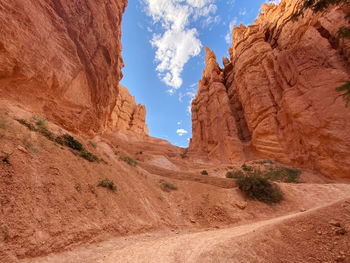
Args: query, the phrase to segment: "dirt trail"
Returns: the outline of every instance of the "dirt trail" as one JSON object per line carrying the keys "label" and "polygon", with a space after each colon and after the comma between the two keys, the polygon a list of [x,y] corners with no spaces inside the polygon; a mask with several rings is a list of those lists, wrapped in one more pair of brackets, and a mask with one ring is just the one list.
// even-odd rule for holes
{"label": "dirt trail", "polygon": [[[220,247],[230,244],[232,251],[238,251],[238,247],[248,240],[252,236],[264,235],[264,231],[272,227],[276,228],[278,225],[291,219],[301,219],[325,208],[328,210],[328,208],[347,199],[339,199],[320,206],[318,206],[305,212],[298,212],[270,219],[242,225],[230,228],[214,230],[206,230],[198,232],[162,233],[158,233],[146,234],[115,239],[81,248],[75,250],[41,258],[23,260],[22,262],[28,263],[35,262],[58,262],[64,262],[68,263],[72,262],[97,262],[101,263],[130,262],[249,262],[247,261],[239,261],[229,257],[225,257],[224,261],[216,260],[214,255],[218,253]],[[257,256],[255,262],[267,262],[259,260]]]}

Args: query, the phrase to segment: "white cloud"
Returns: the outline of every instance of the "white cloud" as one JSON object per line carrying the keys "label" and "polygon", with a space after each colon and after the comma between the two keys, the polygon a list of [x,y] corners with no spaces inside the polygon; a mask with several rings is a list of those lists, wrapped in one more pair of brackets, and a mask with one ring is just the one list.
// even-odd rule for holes
{"label": "white cloud", "polygon": [[143,0],[146,5],[146,12],[152,19],[154,23],[160,24],[164,32],[158,34],[154,34],[150,44],[156,49],[155,60],[157,63],[156,71],[157,69],[159,76],[166,85],[170,87],[171,94],[182,85],[182,80],[181,75],[184,66],[191,57],[198,56],[202,48],[202,44],[198,37],[198,32],[196,28],[190,28],[190,22],[203,19],[202,24],[207,25],[211,23],[215,23],[219,21],[219,16],[213,17],[211,16],[217,12],[217,6],[214,4],[216,0]]}
{"label": "white cloud", "polygon": [[181,125],[181,123],[183,122],[179,121],[178,120],[177,125]]}
{"label": "white cloud", "polygon": [[225,40],[227,44],[230,44],[232,39],[232,30],[234,25],[237,25],[238,19],[237,17],[234,17],[233,20],[232,19],[229,25],[229,30],[227,34],[225,36]]}
{"label": "white cloud", "polygon": [[180,136],[182,136],[188,133],[189,132],[184,129],[177,129],[176,133]]}
{"label": "white cloud", "polygon": [[264,2],[268,3],[272,3],[276,5],[279,5],[281,1],[282,0],[267,0]]}
{"label": "white cloud", "polygon": [[239,14],[241,16],[245,16],[247,13],[246,9],[244,8],[242,9],[240,9]]}

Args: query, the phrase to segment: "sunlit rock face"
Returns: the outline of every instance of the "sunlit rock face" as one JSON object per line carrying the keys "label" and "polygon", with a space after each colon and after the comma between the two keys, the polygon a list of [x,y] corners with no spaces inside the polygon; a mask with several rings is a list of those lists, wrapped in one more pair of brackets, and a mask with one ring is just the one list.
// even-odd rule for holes
{"label": "sunlit rock face", "polygon": [[340,27],[347,25],[344,17],[349,7],[333,8],[322,14],[307,12],[295,22],[291,20],[291,16],[297,9],[300,1],[285,0],[279,6],[262,4],[262,12],[252,26],[242,26],[233,28],[232,48],[229,49],[230,59],[223,58],[224,69],[220,69],[216,61],[214,53],[207,49],[206,65],[197,95],[192,105],[193,137],[190,144],[190,150],[206,152],[211,157],[227,162],[259,158],[269,158],[318,170],[329,177],[350,177],[350,110],[344,106],[344,102],[335,88],[350,79],[350,70],[349,63],[350,45],[349,40],[337,40],[337,32]]}
{"label": "sunlit rock face", "polygon": [[119,131],[127,132],[129,131],[137,135],[144,135],[148,134],[148,128],[145,123],[146,115],[146,109],[144,105],[140,105],[136,104],[134,97],[130,95],[130,94],[126,87],[119,85],[119,90],[115,105],[112,113],[108,122],[109,126],[108,127],[110,131],[118,130]]}
{"label": "sunlit rock face", "polygon": [[[49,119],[72,131],[94,134],[109,129],[117,129],[111,116],[115,110],[114,107],[119,104],[116,98],[120,98],[118,84],[122,76],[123,61],[121,55],[121,23],[127,0],[13,0],[0,2],[0,23],[1,27],[0,40],[0,97],[12,100],[43,115]],[[135,116],[143,115],[144,108],[142,108]]]}

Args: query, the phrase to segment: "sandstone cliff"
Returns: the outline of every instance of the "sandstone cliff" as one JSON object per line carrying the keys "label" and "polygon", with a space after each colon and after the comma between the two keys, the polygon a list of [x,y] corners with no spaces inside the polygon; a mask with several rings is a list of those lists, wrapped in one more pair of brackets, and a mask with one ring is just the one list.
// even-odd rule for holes
{"label": "sandstone cliff", "polygon": [[[0,97],[15,101],[20,105],[44,116],[71,131],[94,134],[101,131],[120,128],[112,126],[119,122],[110,117],[119,109],[114,109],[115,105],[119,106],[124,103],[116,100],[124,95],[119,95],[118,84],[122,76],[123,61],[121,55],[121,19],[128,0],[108,0],[104,1],[84,0],[16,0],[12,1],[0,1]],[[127,121],[135,121],[135,118]],[[140,116],[135,113],[134,117]],[[138,110],[143,112],[144,108]]]}
{"label": "sandstone cliff", "polygon": [[213,52],[206,50],[206,65],[197,95],[192,105],[193,137],[190,144],[191,151],[205,151],[210,156],[225,162],[230,162],[256,158],[269,158],[318,170],[331,177],[350,177],[350,111],[344,107],[344,102],[334,89],[350,78],[349,56],[350,44],[348,40],[343,41],[335,38],[339,27],[346,25],[344,18],[346,12],[345,8],[333,8],[322,14],[315,14],[308,12],[296,22],[291,21],[291,16],[297,9],[300,1],[284,0],[279,6],[262,4],[262,12],[252,26],[242,26],[233,28],[232,48],[229,49],[230,59],[223,58],[224,69],[219,68]]}

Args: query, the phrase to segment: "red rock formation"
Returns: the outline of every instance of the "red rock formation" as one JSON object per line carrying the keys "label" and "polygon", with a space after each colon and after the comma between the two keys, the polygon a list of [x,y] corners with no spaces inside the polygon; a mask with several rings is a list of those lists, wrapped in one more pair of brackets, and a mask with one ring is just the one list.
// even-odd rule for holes
{"label": "red rock formation", "polygon": [[103,131],[107,128],[119,128],[109,122],[116,122],[110,119],[114,106],[121,103],[116,101],[118,94],[118,84],[122,76],[123,61],[121,55],[121,19],[128,0],[108,0],[104,1],[86,0],[14,0],[0,2],[0,96],[14,101],[43,115],[70,130],[87,133],[94,133]]}
{"label": "red rock formation", "polygon": [[238,153],[242,159],[261,158],[269,158],[288,163],[292,163],[315,169],[329,176],[350,177],[350,111],[344,107],[344,102],[334,89],[350,78],[349,56],[350,44],[348,40],[337,40],[336,35],[339,27],[346,25],[344,18],[347,9],[333,8],[322,14],[315,14],[308,12],[296,22],[291,21],[291,15],[297,10],[299,1],[284,0],[279,6],[263,4],[261,13],[253,25],[246,27],[242,25],[233,29],[233,38],[230,59],[224,58],[225,69],[221,69],[207,57],[215,57],[212,52],[207,51],[206,68],[199,84],[199,90],[192,107],[193,121],[193,138],[190,145],[192,151],[204,150],[224,161],[234,161]]}
{"label": "red rock formation", "polygon": [[148,128],[145,123],[146,115],[146,109],[144,105],[137,105],[133,96],[131,96],[128,90],[123,86],[119,84],[119,91],[114,109],[110,117],[109,124],[109,129],[112,131],[116,129],[116,127],[121,131],[130,131],[136,134],[143,135],[148,133]]}

